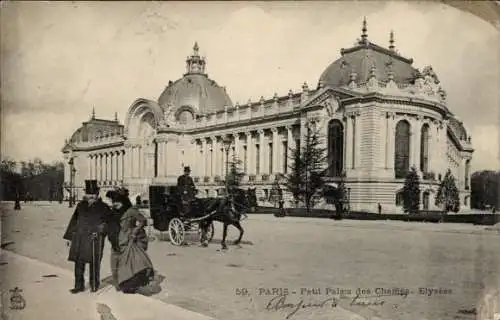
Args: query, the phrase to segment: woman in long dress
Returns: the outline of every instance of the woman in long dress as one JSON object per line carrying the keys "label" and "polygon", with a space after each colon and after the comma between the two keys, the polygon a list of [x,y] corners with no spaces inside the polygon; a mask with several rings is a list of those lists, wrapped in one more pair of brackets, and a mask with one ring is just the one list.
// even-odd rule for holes
{"label": "woman in long dress", "polygon": [[[147,224],[147,220],[139,211],[136,207],[129,207],[120,218],[120,229],[118,237],[119,251],[117,274],[118,289],[125,293],[136,293],[139,288],[148,285],[154,275],[154,271],[152,263],[146,252],[148,247],[148,238],[144,228]],[[128,199],[123,193],[118,192],[110,195],[114,208],[118,209],[126,203]]]}

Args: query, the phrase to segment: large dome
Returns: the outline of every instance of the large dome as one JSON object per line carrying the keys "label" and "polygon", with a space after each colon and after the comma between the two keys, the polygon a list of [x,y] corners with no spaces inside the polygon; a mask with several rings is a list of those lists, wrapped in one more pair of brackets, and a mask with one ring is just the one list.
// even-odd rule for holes
{"label": "large dome", "polygon": [[161,94],[158,100],[158,104],[165,109],[170,107],[179,108],[185,106],[191,106],[200,114],[204,114],[224,110],[225,106],[232,107],[232,102],[225,89],[212,80],[204,73],[205,69],[205,59],[198,55],[198,45],[195,43],[193,55],[189,56],[186,61],[187,65],[187,72],[182,78],[174,82],[170,82]]}
{"label": "large dome", "polygon": [[220,110],[224,110],[224,106],[232,106],[232,103],[224,88],[220,87],[216,82],[210,79],[206,75],[196,74],[186,74],[180,79],[168,85],[158,99],[158,104],[164,108],[170,106],[174,107],[189,106],[193,107],[201,114],[208,113]]}
{"label": "large dome", "polygon": [[342,57],[330,64],[321,75],[320,80],[324,84],[334,87],[338,87],[348,85],[351,80],[351,76],[356,76],[355,81],[361,83],[367,82],[369,78],[373,73],[379,81],[388,81],[391,72],[395,83],[407,84],[413,82],[418,71],[412,66],[413,60],[405,58],[399,55],[394,47],[393,33],[391,32],[389,49],[384,48],[372,43],[367,40],[366,29],[366,21],[364,21],[362,37],[354,47],[340,50]]}

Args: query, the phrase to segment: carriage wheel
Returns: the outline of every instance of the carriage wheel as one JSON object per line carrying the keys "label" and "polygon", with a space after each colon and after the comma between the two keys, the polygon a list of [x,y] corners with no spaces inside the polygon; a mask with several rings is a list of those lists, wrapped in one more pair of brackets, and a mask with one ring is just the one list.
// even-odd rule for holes
{"label": "carriage wheel", "polygon": [[[213,239],[214,235],[214,225],[213,220],[208,227],[207,234],[207,241],[209,242]],[[201,228],[198,229],[199,234],[199,238],[201,242],[202,231]]]}
{"label": "carriage wheel", "polygon": [[175,245],[179,246],[183,244],[184,243],[185,233],[185,227],[183,222],[178,218],[172,218],[169,223],[168,231],[169,231],[170,242]]}

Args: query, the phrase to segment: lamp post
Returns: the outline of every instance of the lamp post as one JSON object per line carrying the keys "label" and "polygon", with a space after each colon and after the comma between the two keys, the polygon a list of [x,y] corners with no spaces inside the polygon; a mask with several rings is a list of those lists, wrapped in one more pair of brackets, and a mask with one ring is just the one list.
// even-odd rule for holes
{"label": "lamp post", "polygon": [[69,208],[72,208],[73,206],[73,187],[74,181],[73,183],[74,176],[74,172],[75,174],[76,170],[74,167],[74,163],[73,158],[70,158],[69,162],[68,163],[70,167],[70,176],[69,191],[70,195],[69,196]]}
{"label": "lamp post", "polygon": [[226,156],[226,166],[225,170],[226,182],[226,186],[227,188],[228,181],[229,163],[229,149],[232,143],[231,139],[227,136],[223,139],[223,140]]}

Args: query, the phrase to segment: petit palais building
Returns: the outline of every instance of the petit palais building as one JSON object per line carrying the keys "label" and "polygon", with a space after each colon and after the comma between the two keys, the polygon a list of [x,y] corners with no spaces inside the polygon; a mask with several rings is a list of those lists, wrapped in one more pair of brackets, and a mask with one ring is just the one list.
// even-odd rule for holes
{"label": "petit palais building", "polygon": [[[126,186],[132,195],[141,194],[146,197],[150,185],[173,185],[185,166],[190,166],[199,197],[216,196],[221,190],[220,180],[225,176],[227,149],[231,160],[234,154],[242,161],[241,169],[245,172],[243,186],[256,188],[259,205],[270,205],[267,199],[276,176],[289,172],[289,149],[300,145],[308,126],[312,126],[321,132],[328,155],[328,182],[338,183],[342,178],[347,188],[351,210],[377,212],[379,202],[385,212],[402,212],[402,191],[405,175],[414,166],[420,175],[421,209],[437,209],[434,203],[438,185],[448,169],[452,171],[459,189],[461,207],[470,207],[470,163],[473,152],[470,138],[462,122],[453,115],[437,76],[429,66],[419,70],[412,66],[413,60],[402,56],[395,48],[391,31],[388,48],[369,42],[364,21],[362,36],[353,47],[340,50],[339,58],[326,67],[320,76],[316,88],[310,88],[305,82],[298,93],[291,90],[285,95],[276,94],[243,104],[233,103],[225,88],[211,79],[205,71],[206,63],[195,43],[191,56],[187,57],[185,74],[178,80],[169,82],[156,101],[139,97],[129,106],[124,125],[117,120],[97,119],[94,114],[67,139],[63,148],[66,191],[73,190],[77,198],[82,198],[85,179],[96,179],[103,190],[117,186]],[[293,204],[291,196],[283,186],[286,207]]]}

